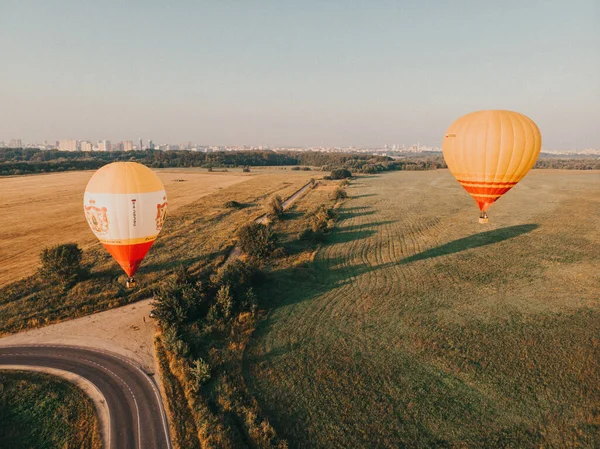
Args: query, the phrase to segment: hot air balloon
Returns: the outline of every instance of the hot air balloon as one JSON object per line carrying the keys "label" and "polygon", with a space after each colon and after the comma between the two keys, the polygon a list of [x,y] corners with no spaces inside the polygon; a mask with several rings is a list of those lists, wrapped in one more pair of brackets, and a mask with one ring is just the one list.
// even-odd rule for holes
{"label": "hot air balloon", "polygon": [[488,223],[487,210],[494,202],[518,183],[534,165],[539,155],[541,147],[541,133],[533,121],[520,113],[502,110],[487,110],[470,113],[456,120],[447,130],[443,142],[443,155],[449,169],[456,179],[475,200],[480,208],[480,223]]}
{"label": "hot air balloon", "polygon": [[84,196],[84,211],[88,224],[98,239],[124,270],[128,277],[127,287],[135,287],[135,281],[133,277],[162,228],[166,217],[167,199],[164,187],[159,178],[146,166],[133,162],[116,162],[104,166],[95,173],[87,184]]}

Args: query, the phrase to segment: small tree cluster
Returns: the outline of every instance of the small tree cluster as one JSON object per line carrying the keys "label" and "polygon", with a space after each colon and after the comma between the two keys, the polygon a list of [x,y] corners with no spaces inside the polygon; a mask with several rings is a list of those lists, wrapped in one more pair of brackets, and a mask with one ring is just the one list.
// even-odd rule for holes
{"label": "small tree cluster", "polygon": [[169,279],[159,288],[154,297],[153,312],[156,317],[164,328],[173,327],[177,328],[186,321],[201,316],[207,309],[208,298],[203,284],[191,277],[184,267],[179,267]]}
{"label": "small tree cluster", "polygon": [[252,259],[259,260],[263,260],[269,257],[276,247],[276,236],[271,227],[260,223],[251,223],[242,227],[237,234],[239,244],[242,251]]}
{"label": "small tree cluster", "polygon": [[41,266],[39,272],[42,278],[49,282],[55,282],[61,285],[68,285],[74,283],[84,272],[81,263],[83,253],[76,243],[69,243],[46,248],[42,251],[40,255]]}
{"label": "small tree cluster", "polygon": [[328,207],[324,204],[323,204],[313,210],[308,212],[306,215],[309,227],[300,235],[301,239],[312,241],[314,243],[318,243],[325,240],[325,234],[335,226],[335,221],[337,217],[335,210]]}
{"label": "small tree cluster", "polygon": [[347,192],[343,188],[338,186],[335,189],[330,195],[330,199],[337,201],[337,200],[346,199],[348,196]]}
{"label": "small tree cluster", "polygon": [[284,215],[284,211],[283,202],[279,195],[273,195],[269,200],[267,204],[267,214],[270,219],[280,218]]}
{"label": "small tree cluster", "polygon": [[209,380],[211,376],[210,373],[210,365],[200,357],[194,361],[189,369],[189,373],[191,378],[192,386],[193,389],[196,393],[200,391],[201,386]]}
{"label": "small tree cluster", "polygon": [[352,175],[351,171],[345,168],[339,168],[331,171],[330,175],[330,179],[334,180],[341,179],[350,178]]}
{"label": "small tree cluster", "polygon": [[244,166],[246,167],[243,167],[242,171],[245,173],[249,173],[250,171],[250,167],[248,166]]}

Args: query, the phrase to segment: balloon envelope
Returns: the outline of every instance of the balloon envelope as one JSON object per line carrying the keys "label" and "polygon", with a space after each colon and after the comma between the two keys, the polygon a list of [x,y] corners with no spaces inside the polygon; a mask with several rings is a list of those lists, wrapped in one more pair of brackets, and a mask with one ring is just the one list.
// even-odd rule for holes
{"label": "balloon envelope", "polygon": [[102,167],[92,177],[87,185],[84,196],[84,210],[89,226],[103,245],[130,277],[134,275],[162,228],[166,217],[167,199],[164,187],[159,178],[148,168],[142,164],[131,162],[115,162]]}
{"label": "balloon envelope", "polygon": [[481,211],[485,212],[494,202],[518,183],[534,165],[539,155],[541,147],[541,134],[535,123],[527,117],[516,112],[500,110],[489,110],[470,113],[456,120],[447,130],[443,142],[443,155],[449,169],[458,181],[476,201]]}

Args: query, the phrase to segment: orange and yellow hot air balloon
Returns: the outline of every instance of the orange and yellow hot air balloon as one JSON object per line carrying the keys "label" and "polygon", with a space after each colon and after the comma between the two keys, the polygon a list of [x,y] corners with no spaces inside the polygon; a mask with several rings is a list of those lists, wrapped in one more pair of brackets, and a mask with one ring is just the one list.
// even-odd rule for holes
{"label": "orange and yellow hot air balloon", "polygon": [[487,210],[494,202],[518,183],[534,165],[539,155],[541,147],[541,133],[533,121],[520,113],[502,110],[487,110],[470,113],[456,120],[447,130],[443,142],[443,155],[449,169],[456,179],[475,200],[481,210],[480,223],[487,223]]}
{"label": "orange and yellow hot air balloon", "polygon": [[129,278],[126,286],[131,287],[135,286],[134,276],[146,254],[162,229],[166,215],[167,203],[165,188],[157,175],[144,165],[132,162],[115,162],[102,167],[92,177],[87,185],[84,196],[84,212],[89,225],[96,236],[123,269]]}

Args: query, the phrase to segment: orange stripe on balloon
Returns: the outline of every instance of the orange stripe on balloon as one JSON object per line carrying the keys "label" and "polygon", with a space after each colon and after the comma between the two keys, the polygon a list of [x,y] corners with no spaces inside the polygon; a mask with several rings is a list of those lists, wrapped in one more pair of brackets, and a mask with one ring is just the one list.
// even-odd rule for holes
{"label": "orange stripe on balloon", "polygon": [[463,186],[480,187],[497,188],[512,187],[518,183],[516,182],[498,182],[476,181],[468,181],[457,179]]}
{"label": "orange stripe on balloon", "polygon": [[129,277],[133,276],[138,269],[148,251],[154,242],[153,240],[149,242],[127,245],[114,245],[103,243],[103,245],[119,264]]}
{"label": "orange stripe on balloon", "polygon": [[491,187],[475,187],[463,185],[466,191],[473,195],[491,195],[498,196],[502,195],[511,189],[513,187],[497,187],[499,188]]}

